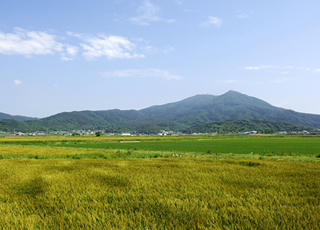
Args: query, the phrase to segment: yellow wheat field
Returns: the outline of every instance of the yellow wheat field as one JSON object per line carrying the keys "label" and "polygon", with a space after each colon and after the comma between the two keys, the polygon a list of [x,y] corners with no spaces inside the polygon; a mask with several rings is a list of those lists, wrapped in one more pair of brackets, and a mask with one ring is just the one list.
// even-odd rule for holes
{"label": "yellow wheat field", "polygon": [[89,151],[85,149],[68,149],[60,148],[58,149],[50,147],[38,147],[34,146],[30,147],[12,146],[1,146],[0,144],[0,155],[3,156],[11,156],[15,158],[19,157],[34,156],[39,155],[45,157],[51,157],[60,156],[62,157],[67,155],[84,154],[100,154],[102,153],[107,155],[114,154],[114,152],[102,150],[93,151]]}
{"label": "yellow wheat field", "polygon": [[[7,159],[0,159],[0,229],[320,229],[320,163],[276,161],[249,159],[244,160],[226,159],[215,160],[206,158],[129,159],[27,159],[26,156],[60,157],[77,154],[93,155],[98,154],[111,155],[116,153],[105,151],[90,151],[83,149],[60,149],[41,147],[0,146],[0,155]],[[14,159],[8,159],[11,155]]]}
{"label": "yellow wheat field", "polygon": [[[320,229],[320,163],[263,161],[255,160],[220,160],[189,158],[172,158],[168,159],[50,159],[43,160],[29,159],[0,159],[0,229]],[[75,150],[51,149],[56,155],[68,154]],[[10,147],[19,151],[23,151],[23,147]]]}

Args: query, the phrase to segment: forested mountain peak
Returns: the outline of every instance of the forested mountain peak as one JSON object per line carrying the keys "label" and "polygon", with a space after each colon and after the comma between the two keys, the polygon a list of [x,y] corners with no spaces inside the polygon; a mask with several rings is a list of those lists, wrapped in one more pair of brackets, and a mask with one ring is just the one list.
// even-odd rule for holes
{"label": "forested mountain peak", "polygon": [[206,94],[201,94],[190,97],[180,101],[166,104],[153,106],[139,110],[123,110],[115,109],[111,110],[63,112],[49,117],[33,121],[20,122],[10,122],[10,120],[0,120],[0,131],[5,129],[10,130],[21,127],[21,130],[36,130],[49,128],[55,130],[90,129],[100,129],[126,131],[155,132],[162,129],[177,131],[182,131],[194,126],[208,124],[208,123],[229,120],[256,120],[274,122],[283,122],[300,125],[315,127],[320,128],[320,115],[306,114],[276,107],[260,99],[230,90],[224,94],[217,96]]}

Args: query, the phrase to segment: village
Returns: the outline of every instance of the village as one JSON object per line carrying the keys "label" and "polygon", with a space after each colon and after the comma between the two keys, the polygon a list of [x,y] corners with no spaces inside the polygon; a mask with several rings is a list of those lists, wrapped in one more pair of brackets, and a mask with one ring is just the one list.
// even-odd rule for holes
{"label": "village", "polygon": [[[180,132],[167,131],[163,130],[157,133],[139,133],[123,132],[119,133],[113,132],[106,132],[103,130],[83,130],[61,131],[50,131],[39,131],[26,133],[17,131],[11,132],[6,132],[0,131],[0,135],[5,135],[28,136],[71,136],[98,136],[102,135],[107,136],[153,136],[157,135],[158,136],[172,136],[193,135],[214,135],[219,134],[218,132],[206,133],[193,133],[189,134]],[[303,131],[280,131],[272,134],[285,135],[320,135],[320,129],[315,129],[311,131],[301,130]],[[241,135],[260,134],[264,134],[264,132],[252,131],[245,131],[243,132],[229,132],[223,134],[236,134]],[[99,132],[99,135],[96,134]]]}

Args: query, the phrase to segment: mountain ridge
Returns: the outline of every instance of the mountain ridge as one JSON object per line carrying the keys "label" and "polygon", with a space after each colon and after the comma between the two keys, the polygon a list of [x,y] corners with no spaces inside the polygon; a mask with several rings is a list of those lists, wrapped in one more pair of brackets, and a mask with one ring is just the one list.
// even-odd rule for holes
{"label": "mountain ridge", "polygon": [[[121,110],[117,109],[93,111],[88,110],[82,111],[64,112],[37,120],[26,121],[22,124],[24,131],[28,126],[30,131],[41,127],[53,130],[96,129],[105,129],[109,131],[123,131],[152,132],[163,129],[178,131],[182,131],[197,125],[203,125],[207,123],[229,120],[256,120],[274,122],[282,122],[312,127],[320,127],[320,115],[301,113],[282,108],[276,107],[260,99],[231,90],[219,96],[200,94],[190,97],[180,101],[161,105],[152,106],[139,110]],[[19,125],[19,123],[11,123],[7,120],[0,120],[0,130],[5,128],[10,129],[14,125]]]}
{"label": "mountain ridge", "polygon": [[0,120],[6,119],[10,119],[20,121],[34,120],[38,120],[39,118],[34,117],[30,117],[18,115],[12,115],[0,112]]}

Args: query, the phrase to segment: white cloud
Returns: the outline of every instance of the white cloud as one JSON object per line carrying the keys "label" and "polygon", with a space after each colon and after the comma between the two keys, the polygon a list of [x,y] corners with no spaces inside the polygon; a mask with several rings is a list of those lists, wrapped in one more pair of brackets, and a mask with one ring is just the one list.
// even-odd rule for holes
{"label": "white cloud", "polygon": [[220,27],[222,23],[222,20],[216,17],[210,16],[208,16],[208,20],[202,23],[200,23],[200,26],[204,27],[208,27],[212,25],[214,25],[216,27]]}
{"label": "white cloud", "polygon": [[152,45],[148,45],[140,48],[144,53],[148,53],[148,54],[152,53],[156,53],[159,52],[160,49],[156,47],[150,46]]}
{"label": "white cloud", "polygon": [[0,32],[0,53],[8,55],[13,55],[13,54],[29,56],[36,55],[44,55],[53,54],[56,52],[63,52],[63,44],[56,41],[55,36],[44,32],[38,31],[30,31],[24,30],[20,28],[15,28],[13,33],[6,33]]}
{"label": "white cloud", "polygon": [[83,56],[88,59],[93,59],[98,57],[105,56],[110,59],[119,58],[141,58],[145,55],[135,53],[135,44],[124,37],[111,35],[109,36],[101,35],[95,36],[78,34],[70,32],[67,32],[68,35],[82,40],[82,43],[76,45],[72,45],[58,42],[56,36],[42,31],[29,31],[19,28],[15,28],[13,33],[4,33],[0,31],[0,54],[11,55],[23,55],[27,57],[31,57],[35,55],[47,55],[60,54],[62,61],[69,61],[75,59],[73,58],[79,54],[80,48]]}
{"label": "white cloud", "polygon": [[75,59],[68,57],[64,57],[64,56],[60,58],[64,61],[70,61]]}
{"label": "white cloud", "polygon": [[270,69],[275,69],[279,70],[281,74],[287,74],[290,72],[286,71],[281,71],[284,70],[296,70],[307,71],[311,71],[311,69],[310,68],[295,66],[281,66],[265,65],[262,65],[258,66],[247,66],[243,68],[246,70],[253,70]]}
{"label": "white cloud", "polygon": [[22,81],[20,80],[14,80],[14,83],[17,85],[21,85],[22,83]]}
{"label": "white cloud", "polygon": [[152,22],[163,21],[170,23],[174,22],[176,20],[172,19],[164,19],[160,17],[160,7],[157,6],[153,4],[148,0],[145,0],[139,7],[137,11],[137,17],[134,17],[130,18],[130,21],[135,24],[142,25],[149,25],[151,21]]}
{"label": "white cloud", "polygon": [[155,49],[151,46],[147,46],[143,48],[148,51],[153,50]]}
{"label": "white cloud", "polygon": [[77,46],[67,45],[66,44],[65,52],[62,56],[61,59],[64,61],[70,61],[75,59],[73,58],[77,55],[79,48]]}
{"label": "white cloud", "polygon": [[284,66],[286,67],[281,67],[281,69],[294,69],[307,71],[311,71],[311,69],[309,68],[302,67],[288,66]]}
{"label": "white cloud", "polygon": [[67,54],[71,55],[72,56],[76,56],[78,52],[78,50],[79,48],[75,46],[69,45],[67,45],[66,50]]}
{"label": "white cloud", "polygon": [[[111,36],[100,35],[96,36],[79,34],[71,32],[67,32],[68,35],[80,39],[85,42],[80,44],[83,49],[82,55],[88,59],[93,59],[99,57],[105,56],[110,59],[119,58],[142,58],[145,56],[141,54],[136,54],[134,51],[136,45],[130,41],[126,38],[119,36],[109,35]],[[65,50],[71,55],[75,55],[78,51],[78,47],[70,46]],[[65,60],[69,60],[67,57]]]}
{"label": "white cloud", "polygon": [[246,70],[258,70],[261,68],[256,66],[257,67],[255,67],[247,66],[243,68]]}
{"label": "white cloud", "polygon": [[58,87],[58,83],[57,85],[56,83],[52,86],[57,87]]}
{"label": "white cloud", "polygon": [[257,70],[264,69],[277,68],[277,66],[269,65],[261,65],[259,66],[247,66],[243,68],[246,70]]}
{"label": "white cloud", "polygon": [[6,33],[0,32],[0,53],[7,55],[23,55],[29,57],[36,55],[51,55],[57,53],[61,55],[62,60],[73,60],[73,58],[67,56],[76,56],[78,51],[78,47],[58,42],[56,36],[45,32],[39,31],[30,31],[19,28],[15,28],[13,33]]}
{"label": "white cloud", "polygon": [[82,37],[82,35],[80,34],[69,31],[65,32],[67,33],[67,35],[79,38],[80,40]]}
{"label": "white cloud", "polygon": [[87,44],[80,44],[84,51],[82,55],[88,59],[93,59],[98,57],[105,56],[110,59],[119,58],[143,58],[144,55],[134,53],[135,48],[135,44],[123,37],[119,36],[112,36],[114,35],[107,36],[101,35],[97,37],[81,37]]}
{"label": "white cloud", "polygon": [[162,48],[155,47],[150,45],[149,45],[139,48],[144,51],[142,52],[149,53],[157,53],[161,52],[166,54],[169,53],[173,52],[174,50],[174,48],[170,46],[166,46]]}
{"label": "white cloud", "polygon": [[317,69],[314,71],[319,72],[320,72],[320,69]]}
{"label": "white cloud", "polygon": [[108,77],[128,78],[129,77],[142,77],[140,78],[148,77],[152,77],[163,78],[167,80],[179,80],[183,79],[181,76],[175,75],[169,72],[169,71],[157,69],[132,69],[128,70],[121,70],[110,72],[106,72],[102,73],[103,76]]}

